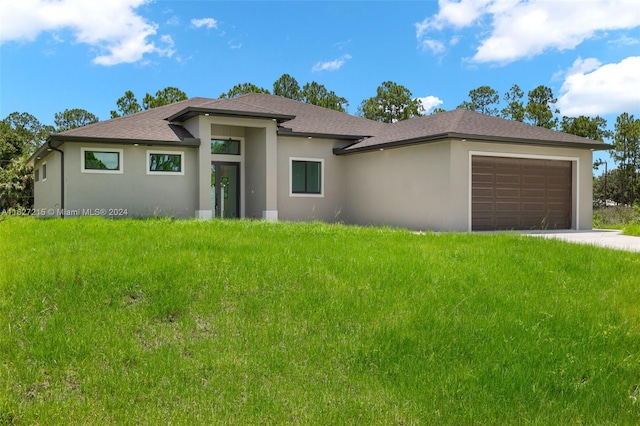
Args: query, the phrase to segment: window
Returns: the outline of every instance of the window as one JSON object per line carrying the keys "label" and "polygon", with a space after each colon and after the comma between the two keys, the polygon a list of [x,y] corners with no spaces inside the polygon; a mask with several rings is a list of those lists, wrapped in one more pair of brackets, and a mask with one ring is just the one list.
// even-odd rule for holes
{"label": "window", "polygon": [[240,155],[240,141],[230,139],[226,140],[216,139],[211,139],[211,154],[221,154]]}
{"label": "window", "polygon": [[147,174],[168,175],[184,175],[184,152],[170,151],[147,151]]}
{"label": "window", "polygon": [[35,172],[35,179],[34,177],[35,182],[38,182],[39,180],[39,169],[36,169]]}
{"label": "window", "polygon": [[47,170],[46,163],[43,163],[42,168],[42,179],[44,182],[47,178]]}
{"label": "window", "polygon": [[323,196],[323,170],[324,162],[323,160],[296,158],[290,158],[291,172],[291,196]]}
{"label": "window", "polygon": [[123,153],[122,149],[112,149],[106,150],[90,148],[81,148],[81,160],[82,164],[81,171],[85,173],[123,173],[123,164],[122,157]]}

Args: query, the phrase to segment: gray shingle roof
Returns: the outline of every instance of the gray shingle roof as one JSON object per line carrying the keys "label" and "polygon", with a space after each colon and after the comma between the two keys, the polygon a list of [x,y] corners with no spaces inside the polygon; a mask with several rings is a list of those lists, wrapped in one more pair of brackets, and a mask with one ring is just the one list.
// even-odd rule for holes
{"label": "gray shingle roof", "polygon": [[356,143],[335,152],[342,154],[390,146],[424,142],[450,137],[467,138],[473,140],[493,140],[506,142],[544,144],[607,149],[608,145],[576,136],[482,114],[467,110],[457,110],[386,124],[277,96],[264,94],[247,94],[231,99],[196,98],[66,131],[53,136],[55,140],[75,139],[79,138],[179,142],[194,138],[187,130],[178,124],[170,122],[169,118],[178,122],[194,115],[209,112],[213,115],[229,115],[274,118],[280,123],[279,135],[295,134],[314,135],[351,139]]}
{"label": "gray shingle roof", "polygon": [[282,114],[293,115],[294,119],[281,123],[281,134],[288,132],[304,134],[334,135],[349,136],[358,139],[362,137],[375,135],[381,131],[385,125],[368,119],[309,104],[278,96],[263,94],[246,94],[229,101],[241,109],[247,106],[258,107]]}
{"label": "gray shingle roof", "polygon": [[402,145],[452,137],[465,138],[472,140],[485,140],[571,146],[599,149],[606,149],[608,145],[581,137],[519,122],[486,115],[468,110],[458,109],[452,111],[401,121],[386,125],[383,130],[373,137],[365,139],[342,150],[343,153],[379,148],[385,146]]}
{"label": "gray shingle roof", "polygon": [[109,120],[104,121],[73,129],[53,135],[54,139],[77,138],[93,138],[142,140],[149,141],[171,141],[178,142],[194,137],[182,126],[171,124],[165,118],[189,106],[198,107],[211,101],[211,99],[203,98],[193,98],[188,100]]}

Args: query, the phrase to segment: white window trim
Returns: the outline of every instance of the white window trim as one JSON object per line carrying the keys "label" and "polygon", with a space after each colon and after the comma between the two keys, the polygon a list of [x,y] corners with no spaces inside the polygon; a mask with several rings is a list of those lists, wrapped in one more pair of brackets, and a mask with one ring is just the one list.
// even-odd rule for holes
{"label": "white window trim", "polygon": [[47,161],[43,162],[41,166],[43,171],[42,172],[40,178],[41,178],[40,180],[41,182],[45,182],[47,180],[46,165],[47,163],[45,162]]}
{"label": "white window trim", "polygon": [[[123,174],[124,170],[123,149],[106,148],[98,147],[81,147],[81,172],[84,173],[109,174]],[[118,153],[119,163],[119,170],[105,170],[85,169],[85,151],[92,151],[110,153]]]}
{"label": "white window trim", "polygon": [[[154,175],[177,176],[184,176],[185,172],[184,151],[170,151],[150,150],[146,150],[146,175]],[[150,171],[150,154],[171,155],[180,155],[181,159],[180,160],[181,168],[181,172],[161,171]]]}
{"label": "white window trim", "polygon": [[[324,198],[325,180],[325,176],[324,159],[320,158],[289,157],[289,196],[292,197],[320,198]],[[320,182],[321,190],[319,194],[305,193],[293,193],[293,161],[319,162],[321,165],[321,173]]]}
{"label": "white window trim", "polygon": [[575,185],[575,190],[576,198],[571,200],[573,204],[575,201],[575,223],[572,223],[572,229],[580,229],[579,225],[580,211],[580,158],[571,156],[535,154],[524,154],[504,152],[478,151],[470,150],[468,158],[468,231],[472,232],[472,157],[477,156],[490,156],[495,157],[518,158],[531,159],[550,160],[569,161],[576,165],[575,176],[575,182],[572,176],[572,186]]}

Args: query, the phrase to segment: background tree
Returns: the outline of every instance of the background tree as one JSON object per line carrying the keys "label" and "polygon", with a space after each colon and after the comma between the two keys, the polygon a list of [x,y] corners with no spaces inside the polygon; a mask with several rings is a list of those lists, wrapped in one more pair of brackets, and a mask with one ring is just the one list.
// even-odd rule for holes
{"label": "background tree", "polygon": [[614,148],[611,153],[614,160],[618,163],[618,167],[620,174],[621,198],[619,202],[623,204],[633,204],[637,190],[635,187],[637,183],[637,173],[640,166],[640,120],[634,119],[634,116],[625,112],[617,117],[614,129],[613,144]]}
{"label": "background tree", "polygon": [[611,132],[606,129],[607,123],[605,119],[599,116],[592,118],[586,116],[572,117],[563,116],[560,125],[560,130],[564,132],[583,137],[593,140],[604,141],[605,138],[611,138]]}
{"label": "background tree", "polygon": [[132,91],[126,91],[124,95],[116,101],[117,110],[110,110],[111,119],[112,118],[129,115],[135,113],[140,112],[142,109],[137,99]]}
{"label": "background tree", "polygon": [[32,114],[13,112],[0,122],[0,209],[23,207],[30,208],[33,204],[33,169],[25,164],[29,157],[46,139],[54,130],[52,126],[42,125]]}
{"label": "background tree", "polygon": [[525,118],[533,125],[550,129],[556,129],[558,122],[557,118],[554,118],[554,114],[561,112],[553,106],[558,101],[554,96],[551,88],[541,85],[528,92],[528,102],[525,109]]}
{"label": "background tree", "polygon": [[299,101],[302,100],[301,89],[296,79],[288,74],[283,74],[280,78],[273,83],[273,94],[279,96]]}
{"label": "background tree", "polygon": [[411,91],[405,87],[396,83],[389,81],[385,81],[378,87],[376,96],[364,100],[358,108],[358,114],[366,118],[377,121],[386,123],[390,123],[415,117],[420,116],[423,111],[422,105],[418,100],[413,98]]}
{"label": "background tree", "polygon": [[266,88],[259,87],[252,83],[247,82],[245,83],[237,84],[231,88],[228,92],[222,94],[218,97],[223,98],[229,98],[229,99],[237,97],[244,94],[253,93],[261,93],[270,94],[269,90],[265,89]]}
{"label": "background tree", "polygon": [[508,105],[501,110],[501,116],[504,118],[509,119],[514,121],[523,122],[525,117],[525,109],[523,101],[524,93],[517,84],[514,84],[504,96],[504,100]]}
{"label": "background tree", "polygon": [[62,112],[55,113],[54,122],[57,132],[68,130],[79,127],[98,122],[99,120],[97,116],[83,109],[73,108],[75,109],[66,109]]}
{"label": "background tree", "polygon": [[447,112],[447,110],[443,108],[439,107],[435,107],[430,114],[431,115],[433,115],[438,113]]}
{"label": "background tree", "polygon": [[30,155],[24,154],[14,158],[8,162],[3,163],[3,165],[0,169],[0,211],[12,208],[33,208],[33,168],[26,164]]}
{"label": "background tree", "polygon": [[167,87],[163,89],[156,92],[155,96],[153,96],[148,93],[146,93],[143,99],[142,107],[146,110],[170,104],[181,101],[187,100],[188,98],[187,94],[179,89],[175,87]]}
{"label": "background tree", "polygon": [[35,117],[28,113],[24,113],[13,112],[1,121],[7,126],[6,129],[12,130],[4,135],[16,149],[15,156],[19,156],[23,154],[31,155],[47,138],[51,134],[55,132],[54,126],[44,125]]}
{"label": "background tree", "polygon": [[497,107],[492,107],[492,105],[498,105],[500,100],[498,92],[489,86],[481,86],[468,92],[469,94],[470,101],[464,101],[457,107],[460,109],[466,109],[493,116],[498,116],[499,111]]}
{"label": "background tree", "polygon": [[327,90],[325,86],[313,81],[310,83],[306,83],[303,87],[300,93],[300,100],[307,103],[342,112],[346,112],[348,106],[348,102],[346,98],[338,96],[335,92]]}

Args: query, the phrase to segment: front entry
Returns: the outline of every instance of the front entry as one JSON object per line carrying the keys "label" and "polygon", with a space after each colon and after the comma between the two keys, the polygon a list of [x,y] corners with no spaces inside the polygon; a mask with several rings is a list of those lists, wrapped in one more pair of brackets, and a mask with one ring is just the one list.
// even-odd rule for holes
{"label": "front entry", "polygon": [[211,200],[214,217],[219,218],[240,218],[240,163],[232,162],[211,162]]}

